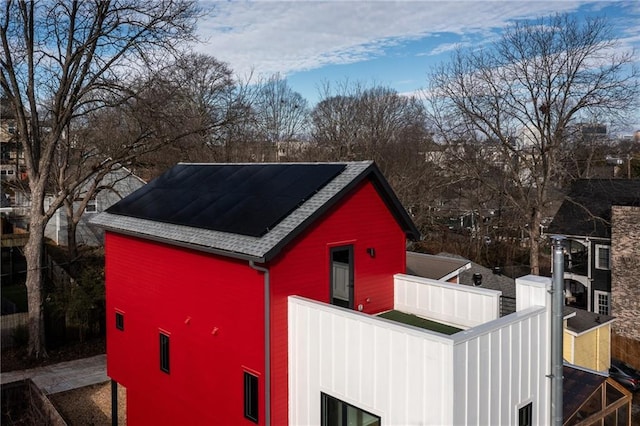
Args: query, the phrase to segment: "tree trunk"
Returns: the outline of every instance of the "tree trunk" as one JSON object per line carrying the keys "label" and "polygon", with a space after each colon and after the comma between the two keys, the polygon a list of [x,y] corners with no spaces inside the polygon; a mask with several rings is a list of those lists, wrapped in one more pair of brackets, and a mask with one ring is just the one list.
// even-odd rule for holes
{"label": "tree trunk", "polygon": [[77,223],[74,219],[73,203],[70,205],[68,201],[65,201],[65,209],[67,221],[66,229],[67,231],[67,242],[68,256],[71,261],[77,258],[78,252],[77,241],[76,239]]}
{"label": "tree trunk", "polygon": [[530,251],[530,268],[531,274],[535,275],[539,275],[540,269],[539,261],[541,232],[540,233],[541,215],[540,211],[535,211],[531,218],[531,222],[529,227]]}
{"label": "tree trunk", "polygon": [[42,292],[43,286],[43,263],[44,229],[47,221],[38,208],[38,203],[34,201],[31,207],[30,228],[29,238],[25,247],[25,256],[28,267],[26,277],[26,282],[28,305],[29,331],[29,336],[28,353],[29,357],[38,359],[47,357],[45,342],[44,321],[43,298]]}

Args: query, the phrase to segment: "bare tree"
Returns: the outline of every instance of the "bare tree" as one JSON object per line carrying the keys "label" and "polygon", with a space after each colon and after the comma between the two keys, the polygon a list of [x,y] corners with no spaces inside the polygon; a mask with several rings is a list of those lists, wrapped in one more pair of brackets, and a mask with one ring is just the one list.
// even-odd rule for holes
{"label": "bare tree", "polygon": [[[173,53],[180,43],[191,39],[198,11],[194,2],[177,0],[65,1],[36,2],[6,0],[0,15],[0,37],[2,45],[0,84],[16,114],[18,139],[24,151],[31,198],[29,239],[25,249],[28,270],[26,280],[29,314],[29,354],[35,358],[46,356],[44,341],[42,283],[42,255],[45,225],[72,190],[86,180],[86,174],[68,181],[46,209],[44,202],[47,183],[51,179],[56,156],[74,119],[112,102],[131,98],[131,78],[152,67],[155,61]],[[122,149],[137,150],[136,141],[131,141]]]}
{"label": "bare tree", "polygon": [[416,98],[402,96],[392,89],[381,86],[365,87],[361,84],[346,82],[337,85],[335,91],[327,83],[323,89],[323,98],[311,112],[312,125],[311,132],[315,149],[309,152],[309,158],[331,160],[375,160],[420,229],[425,232],[434,227],[435,200],[445,182],[446,176],[440,173],[439,166],[429,161],[429,154],[435,149],[430,132],[426,125],[426,114],[423,104]]}
{"label": "bare tree", "polygon": [[[588,19],[580,22],[565,16],[553,16],[534,22],[518,23],[507,29],[499,40],[484,50],[458,51],[451,61],[435,68],[431,73],[430,90],[427,94],[433,123],[442,141],[464,140],[476,143],[489,143],[495,146],[490,157],[460,165],[471,177],[479,179],[491,190],[503,195],[513,209],[518,211],[523,228],[527,232],[530,251],[530,266],[532,273],[539,273],[540,227],[543,213],[548,206],[555,185],[563,178],[562,161],[563,145],[572,122],[596,115],[612,121],[621,119],[637,105],[639,93],[638,71],[634,64],[634,52],[618,53],[619,44],[612,36],[611,26],[604,19]],[[488,159],[499,162],[507,182],[503,183],[485,177],[483,170]]]}
{"label": "bare tree", "polygon": [[269,142],[292,141],[300,138],[306,124],[308,112],[308,102],[298,93],[292,90],[285,79],[278,74],[259,84],[253,105],[256,115],[256,123],[259,134],[263,136],[265,140]]}

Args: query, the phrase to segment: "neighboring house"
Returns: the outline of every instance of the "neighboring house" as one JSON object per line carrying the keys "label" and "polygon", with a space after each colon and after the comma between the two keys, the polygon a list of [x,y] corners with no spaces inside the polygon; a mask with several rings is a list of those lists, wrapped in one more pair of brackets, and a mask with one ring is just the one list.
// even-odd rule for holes
{"label": "neighboring house", "polygon": [[565,289],[567,305],[606,315],[618,315],[612,307],[611,297],[612,293],[612,258],[611,254],[612,236],[611,228],[612,206],[640,206],[640,180],[600,179],[585,179],[574,182],[569,193],[549,226],[547,233],[567,236],[565,244]]}
{"label": "neighboring house", "polygon": [[[138,189],[145,185],[145,181],[140,178],[124,167],[120,167],[111,171],[103,177],[98,186],[99,190],[88,203],[81,217],[76,230],[76,240],[78,244],[92,246],[100,246],[103,242],[103,235],[99,230],[89,224],[90,219],[97,213],[101,212]],[[67,242],[67,224],[68,218],[65,207],[61,206],[54,214],[47,224],[44,235],[52,240],[57,244],[65,246]],[[81,202],[83,194],[86,190],[79,191],[80,198],[74,202],[74,211],[78,209]],[[48,196],[44,205],[48,205],[52,196]],[[89,184],[85,184],[84,188],[88,188]]]}
{"label": "neighboring house", "polygon": [[503,274],[499,268],[490,269],[457,255],[449,253],[441,253],[437,255],[431,255],[419,253],[407,252],[407,274],[433,279],[496,290],[501,292],[500,303],[500,312],[502,316],[515,312],[515,280]]}
{"label": "neighboring house", "polygon": [[565,307],[564,316],[564,333],[563,358],[570,363],[591,370],[607,374],[611,364],[611,328],[616,319],[607,315],[593,313],[580,309]]}
{"label": "neighboring house", "polygon": [[461,273],[471,267],[471,262],[466,259],[412,252],[406,252],[406,273],[408,274],[436,280],[445,281],[453,283],[459,283],[459,277]]}
{"label": "neighboring house", "polygon": [[17,140],[17,127],[14,113],[9,104],[8,100],[3,97],[0,102],[0,180],[9,181],[23,179],[25,170],[25,163],[24,154]]}
{"label": "neighboring house", "polygon": [[640,368],[640,323],[637,319],[640,315],[640,268],[637,261],[640,255],[640,180],[610,179],[577,180],[550,225],[548,233],[565,235],[568,239],[565,243],[565,288],[567,305],[585,309],[603,315],[614,315],[618,320],[612,325],[611,356],[622,360],[636,368]]}
{"label": "neighboring house", "polygon": [[92,220],[106,230],[107,374],[127,389],[127,424],[270,424],[274,425],[489,424],[520,425],[549,424],[550,415],[549,278],[529,276],[517,280],[518,313],[499,318],[499,292],[404,275],[406,262],[406,238],[418,239],[419,233],[376,166],[370,162],[306,164],[179,164]]}

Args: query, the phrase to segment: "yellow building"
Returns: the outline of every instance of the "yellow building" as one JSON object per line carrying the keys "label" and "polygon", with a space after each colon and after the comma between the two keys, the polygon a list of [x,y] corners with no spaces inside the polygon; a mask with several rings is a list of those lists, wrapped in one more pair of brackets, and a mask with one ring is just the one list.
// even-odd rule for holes
{"label": "yellow building", "polygon": [[615,321],[615,317],[590,312],[580,309],[565,307],[564,316],[564,338],[563,355],[566,362],[595,371],[608,372],[610,366],[611,352],[611,324]]}

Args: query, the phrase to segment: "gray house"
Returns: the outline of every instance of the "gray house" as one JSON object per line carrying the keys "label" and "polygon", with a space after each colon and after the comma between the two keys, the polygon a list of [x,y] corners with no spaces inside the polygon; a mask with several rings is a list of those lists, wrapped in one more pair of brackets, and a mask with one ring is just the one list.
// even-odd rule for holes
{"label": "gray house", "polygon": [[[102,244],[103,232],[98,228],[89,225],[90,218],[105,210],[120,200],[146,184],[146,182],[134,174],[128,168],[122,167],[110,172],[100,181],[97,192],[88,203],[79,221],[76,232],[77,243],[81,245],[98,246]],[[67,245],[67,232],[68,218],[65,208],[61,207],[55,213],[46,226],[45,235],[59,245]],[[74,212],[78,209],[89,185],[88,183],[79,193],[74,204]]]}

